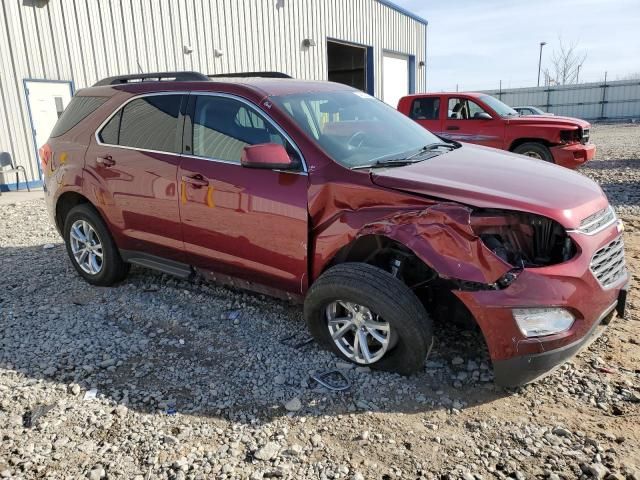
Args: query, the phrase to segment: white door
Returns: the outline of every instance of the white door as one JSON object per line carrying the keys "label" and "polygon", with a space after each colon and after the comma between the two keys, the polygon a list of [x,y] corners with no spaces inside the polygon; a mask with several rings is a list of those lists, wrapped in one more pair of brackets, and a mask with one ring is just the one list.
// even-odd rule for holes
{"label": "white door", "polygon": [[383,101],[395,108],[397,107],[399,99],[409,93],[409,60],[408,56],[386,52],[383,52]]}
{"label": "white door", "polygon": [[46,143],[53,128],[59,117],[70,101],[72,94],[71,82],[59,82],[37,81],[27,80],[25,83],[27,96],[27,100],[34,132],[36,150]]}

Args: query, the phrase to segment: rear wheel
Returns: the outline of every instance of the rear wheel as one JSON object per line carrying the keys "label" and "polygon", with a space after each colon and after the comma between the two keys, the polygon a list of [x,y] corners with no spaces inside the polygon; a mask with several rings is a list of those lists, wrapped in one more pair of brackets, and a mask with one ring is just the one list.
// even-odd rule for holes
{"label": "rear wheel", "polygon": [[349,361],[360,365],[409,375],[422,369],[432,340],[432,325],[431,320],[420,301],[406,285],[389,273],[371,265],[359,263],[345,263],[333,267],[326,272],[312,285],[305,300],[304,312],[309,331],[319,343]]}
{"label": "rear wheel", "polygon": [[94,285],[109,286],[125,278],[131,266],[123,261],[113,240],[105,224],[94,208],[87,204],[82,204],[70,209],[64,222],[63,235],[66,245],[67,252],[75,269],[86,281]]}
{"label": "rear wheel", "polygon": [[541,143],[535,142],[527,142],[520,145],[513,150],[515,154],[516,153],[553,163],[554,161],[553,157],[548,147]]}

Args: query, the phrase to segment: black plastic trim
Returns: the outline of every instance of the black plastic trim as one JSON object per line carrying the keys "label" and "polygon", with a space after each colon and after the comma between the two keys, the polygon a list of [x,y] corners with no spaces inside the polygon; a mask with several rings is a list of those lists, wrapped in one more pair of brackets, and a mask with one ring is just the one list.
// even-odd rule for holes
{"label": "black plastic trim", "polygon": [[181,278],[186,279],[190,278],[194,273],[190,265],[156,256],[143,252],[128,250],[120,250],[120,254],[123,260],[129,263],[156,270]]}

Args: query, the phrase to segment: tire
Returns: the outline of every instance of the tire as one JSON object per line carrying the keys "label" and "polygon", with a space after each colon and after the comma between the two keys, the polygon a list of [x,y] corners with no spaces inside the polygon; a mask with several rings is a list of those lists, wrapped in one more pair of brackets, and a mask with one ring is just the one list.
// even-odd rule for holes
{"label": "tire", "polygon": [[[321,275],[311,287],[305,299],[304,314],[307,325],[311,334],[321,346],[332,351],[346,360],[364,366],[409,375],[422,370],[432,341],[432,322],[421,302],[407,286],[391,274],[379,268],[363,263],[345,263],[334,266]],[[346,355],[332,338],[329,328],[330,308],[337,303],[354,303],[375,314],[390,326],[388,347],[381,358],[371,363],[364,363]],[[355,337],[356,327],[349,334]]]}
{"label": "tire", "polygon": [[[109,286],[122,280],[127,276],[131,265],[123,261],[108,229],[97,211],[90,204],[81,204],[72,208],[66,216],[63,229],[63,237],[66,245],[66,249],[72,264],[78,273],[90,284],[101,286]],[[93,230],[89,235],[90,240],[95,243],[91,248],[101,245],[101,249],[96,248],[93,254],[89,253],[85,258],[90,257],[94,258],[95,262],[88,262],[88,267],[94,271],[86,271],[87,263],[84,269],[74,254],[74,248],[87,244],[77,241],[77,230],[73,230],[76,237],[72,237],[72,228],[75,226],[79,227],[82,233]],[[103,255],[99,262],[98,253]]]}
{"label": "tire", "polygon": [[547,162],[554,163],[553,157],[549,149],[544,144],[536,142],[527,142],[520,145],[513,150],[515,154],[516,153],[546,161]]}

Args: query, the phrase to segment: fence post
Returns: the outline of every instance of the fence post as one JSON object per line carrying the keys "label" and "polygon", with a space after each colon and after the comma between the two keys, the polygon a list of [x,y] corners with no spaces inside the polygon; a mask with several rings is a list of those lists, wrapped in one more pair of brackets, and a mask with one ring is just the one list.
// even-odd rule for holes
{"label": "fence post", "polygon": [[605,118],[605,114],[606,96],[607,86],[608,88],[607,81],[607,72],[605,72],[604,79],[604,83],[602,87],[603,91],[602,93],[601,110],[600,118],[603,119]]}
{"label": "fence post", "polygon": [[502,97],[502,80],[500,80],[499,87],[499,98],[501,101]]}

